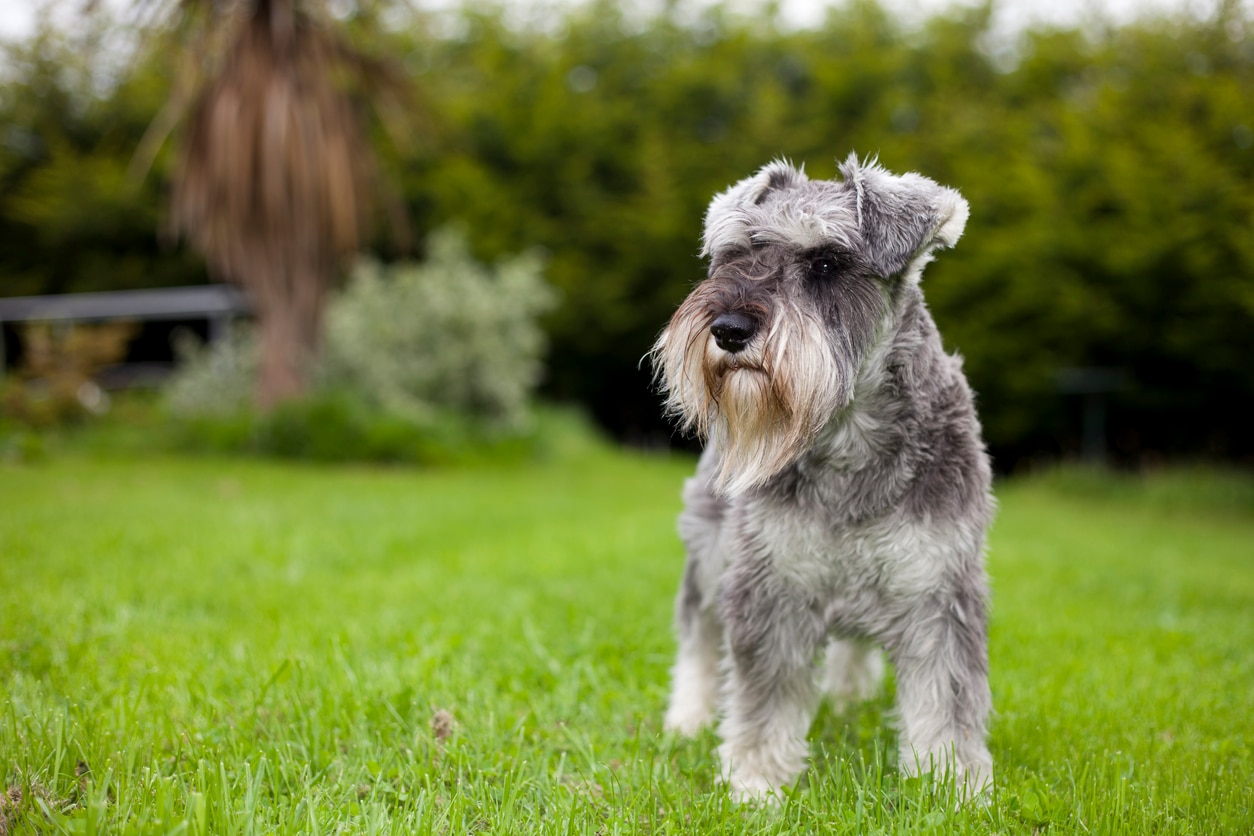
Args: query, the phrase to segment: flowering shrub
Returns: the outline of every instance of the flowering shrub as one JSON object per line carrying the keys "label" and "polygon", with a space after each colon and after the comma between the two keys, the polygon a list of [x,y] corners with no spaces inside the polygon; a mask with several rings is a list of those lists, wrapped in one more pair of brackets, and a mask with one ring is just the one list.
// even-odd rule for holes
{"label": "flowering shrub", "polygon": [[166,407],[181,420],[186,442],[215,449],[247,449],[284,456],[338,460],[437,461],[455,456],[465,447],[496,443],[525,431],[531,398],[540,377],[545,339],[537,319],[554,305],[555,294],[543,280],[541,259],[534,255],[522,255],[490,267],[474,262],[461,235],[447,231],[433,234],[426,262],[385,265],[365,259],[356,266],[346,287],[328,302],[322,359],[316,369],[314,390],[304,399],[279,405],[270,415],[253,415],[250,409],[258,355],[257,340],[251,328],[237,327],[229,338],[207,346],[184,334],[175,344],[180,363],[164,391]]}
{"label": "flowering shrub", "polygon": [[431,236],[426,262],[386,265],[364,260],[356,267],[347,286],[329,305],[321,380],[328,388],[352,393],[387,412],[425,421],[440,413],[455,412],[504,427],[520,426],[541,373],[545,338],[537,318],[554,307],[555,295],[543,279],[541,259],[528,253],[490,267],[474,262],[462,235],[446,229]]}
{"label": "flowering shrub", "polygon": [[236,325],[227,337],[210,344],[202,343],[192,332],[184,330],[175,332],[173,343],[177,364],[176,372],[167,380],[164,389],[165,402],[169,410],[178,417],[196,418],[234,415],[246,410],[250,404],[258,362],[258,349],[256,337],[251,327]]}

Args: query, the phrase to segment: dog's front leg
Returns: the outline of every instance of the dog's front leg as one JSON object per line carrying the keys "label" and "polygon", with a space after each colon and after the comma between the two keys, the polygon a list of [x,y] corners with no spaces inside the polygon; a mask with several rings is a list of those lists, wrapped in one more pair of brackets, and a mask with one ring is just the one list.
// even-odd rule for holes
{"label": "dog's front leg", "polygon": [[719,689],[719,659],[722,641],[722,629],[712,605],[707,607],[699,578],[701,572],[697,557],[689,556],[676,605],[676,623],[679,640],[678,656],[672,671],[671,695],[664,721],[665,730],[694,737],[714,715]]}
{"label": "dog's front leg", "polygon": [[988,672],[985,602],[983,594],[975,590],[930,602],[917,608],[889,651],[896,673],[900,731],[900,767],[905,774],[932,773],[935,779],[955,782],[969,796],[989,788],[992,782],[992,760],[986,745],[986,725],[991,706]]}
{"label": "dog's front leg", "polygon": [[801,594],[772,577],[766,562],[729,573],[722,600],[727,653],[720,754],[723,778],[737,801],[775,800],[777,791],[789,784],[804,770],[808,749],[805,737],[814,714],[816,699],[813,665],[824,628],[814,606]]}

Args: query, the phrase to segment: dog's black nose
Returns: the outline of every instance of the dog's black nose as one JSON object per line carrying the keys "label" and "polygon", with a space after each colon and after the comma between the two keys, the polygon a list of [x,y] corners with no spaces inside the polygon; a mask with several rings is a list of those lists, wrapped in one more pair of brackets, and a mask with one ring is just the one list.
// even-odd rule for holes
{"label": "dog's black nose", "polygon": [[743,314],[730,312],[719,315],[711,325],[710,330],[718,346],[725,351],[732,353],[736,353],[744,349],[756,330],[756,324],[754,320]]}

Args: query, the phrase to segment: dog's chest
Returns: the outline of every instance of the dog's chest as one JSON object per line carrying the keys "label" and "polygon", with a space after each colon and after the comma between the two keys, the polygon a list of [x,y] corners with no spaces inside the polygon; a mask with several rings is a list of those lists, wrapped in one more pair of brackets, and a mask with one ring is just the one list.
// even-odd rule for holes
{"label": "dog's chest", "polygon": [[786,503],[764,503],[746,516],[746,534],[770,562],[772,573],[788,584],[828,600],[843,598],[911,598],[942,587],[955,568],[961,532],[908,519],[901,512],[892,512],[868,521],[842,522],[822,513],[797,508]]}

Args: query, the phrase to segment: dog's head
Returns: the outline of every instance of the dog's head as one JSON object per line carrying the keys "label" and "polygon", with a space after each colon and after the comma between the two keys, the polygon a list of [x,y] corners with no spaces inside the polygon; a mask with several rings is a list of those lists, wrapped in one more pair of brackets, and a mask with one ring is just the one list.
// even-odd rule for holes
{"label": "dog's head", "polygon": [[961,235],[969,209],[961,195],[915,173],[895,176],[874,163],[862,163],[852,154],[840,167],[842,180],[813,181],[786,162],[774,162],[713,198],[706,216],[702,252],[709,260],[709,275],[683,302],[652,349],[655,372],[666,395],[668,410],[717,449],[721,465],[713,488],[732,496],[771,479],[804,452],[823,426],[852,402],[858,376],[874,347],[887,338],[899,294],[916,283],[934,248],[952,246]]}

